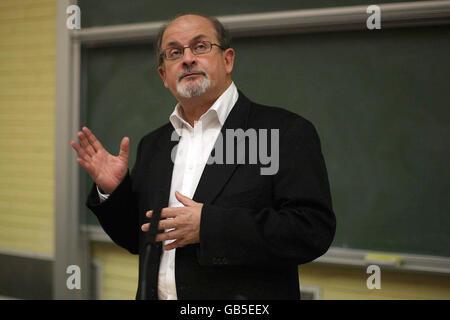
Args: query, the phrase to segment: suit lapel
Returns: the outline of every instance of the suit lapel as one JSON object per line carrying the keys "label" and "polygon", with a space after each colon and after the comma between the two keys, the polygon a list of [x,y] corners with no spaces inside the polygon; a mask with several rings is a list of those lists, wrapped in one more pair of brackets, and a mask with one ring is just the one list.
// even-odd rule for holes
{"label": "suit lapel", "polygon": [[[218,164],[214,163],[210,164],[206,164],[195,193],[192,200],[203,203],[211,203],[221,191],[235,170],[238,165],[234,160],[232,164],[226,164],[226,154],[225,150],[226,142],[226,129],[242,129],[245,131],[247,128],[247,120],[250,109],[251,102],[239,91],[239,98],[229,114],[221,130],[221,134],[223,138],[223,164]],[[220,147],[218,139],[216,141],[213,150]],[[236,152],[238,142],[234,146],[234,152]]]}
{"label": "suit lapel", "polygon": [[[157,187],[149,190],[149,198],[153,200],[154,208],[164,208],[168,206],[171,183],[174,164],[172,160],[172,152],[176,151],[175,147],[176,147],[179,141],[179,137],[173,129],[172,125],[168,125],[159,138],[157,144],[159,150],[155,150],[155,158],[151,165],[158,169],[156,170],[151,170],[152,174],[151,178]],[[172,132],[175,135],[172,137]],[[174,141],[171,140],[173,137]]]}

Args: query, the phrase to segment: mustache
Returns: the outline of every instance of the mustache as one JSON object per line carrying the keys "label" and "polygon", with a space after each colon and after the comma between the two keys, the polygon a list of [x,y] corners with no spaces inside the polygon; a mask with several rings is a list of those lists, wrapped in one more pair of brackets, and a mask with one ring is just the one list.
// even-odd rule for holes
{"label": "mustache", "polygon": [[178,80],[178,82],[180,82],[182,78],[186,76],[187,74],[192,73],[197,73],[201,74],[207,78],[208,76],[206,72],[202,69],[197,69],[189,68],[179,74],[177,78]]}

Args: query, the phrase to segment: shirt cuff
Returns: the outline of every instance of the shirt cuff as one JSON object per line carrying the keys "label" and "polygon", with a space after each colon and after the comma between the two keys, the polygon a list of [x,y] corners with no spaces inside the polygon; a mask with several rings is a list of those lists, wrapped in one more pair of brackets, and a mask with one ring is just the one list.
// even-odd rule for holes
{"label": "shirt cuff", "polygon": [[105,201],[106,200],[107,200],[110,195],[111,194],[106,194],[102,193],[98,187],[99,186],[96,186],[100,201],[101,202]]}

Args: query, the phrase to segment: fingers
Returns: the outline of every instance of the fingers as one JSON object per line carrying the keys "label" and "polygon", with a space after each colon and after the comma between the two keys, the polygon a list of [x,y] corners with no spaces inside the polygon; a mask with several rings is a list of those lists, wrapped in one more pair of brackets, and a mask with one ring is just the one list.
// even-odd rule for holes
{"label": "fingers", "polygon": [[[160,241],[173,240],[179,238],[180,234],[179,230],[174,229],[169,231],[162,233],[156,235],[155,241],[159,242]],[[141,230],[144,232],[148,232],[150,228],[150,223],[146,223],[141,226]],[[165,227],[161,225],[161,221],[162,222],[161,220],[158,229],[161,230],[172,229],[172,227]]]}
{"label": "fingers", "polygon": [[83,127],[82,130],[82,134],[83,132],[87,139],[87,141],[91,147],[92,147],[94,152],[96,152],[102,149],[103,149],[103,147],[102,145],[92,132],[86,127]]}
{"label": "fingers", "polygon": [[[177,227],[176,221],[173,220],[175,219],[170,219],[166,220],[160,220],[158,226],[158,230],[165,230],[172,229]],[[150,223],[146,223],[141,226],[141,230],[144,232],[148,232],[150,229]]]}
{"label": "fingers", "polygon": [[[186,209],[183,207],[166,207],[168,208],[163,208],[161,211],[161,218],[175,218],[180,211],[184,211]],[[151,218],[153,213],[153,210],[151,210],[147,212],[146,215],[148,218]]]}
{"label": "fingers", "polygon": [[77,136],[80,141],[81,146],[82,148],[78,148],[78,151],[77,148],[76,148],[73,143],[72,145],[77,152],[83,159],[87,160],[86,157],[81,156],[79,150],[82,149],[89,157],[93,157],[98,150],[102,148],[103,148],[101,144],[87,127],[83,127],[82,130],[77,133]]}
{"label": "fingers", "polygon": [[[79,155],[79,156],[85,160],[88,160],[85,155],[92,157],[94,156],[96,152],[103,149],[103,147],[99,140],[94,135],[87,127],[83,127],[82,130],[77,133],[77,137],[79,138],[82,148],[77,148],[78,143],[76,147],[72,142],[72,145]],[[119,156],[117,156],[128,163],[130,141],[128,137],[124,137],[121,142],[120,147]],[[80,150],[84,150],[84,153],[81,153]]]}
{"label": "fingers", "polygon": [[177,199],[181,203],[185,206],[194,206],[198,203],[188,197],[181,194],[181,193],[177,191],[176,190],[175,195]]}
{"label": "fingers", "polygon": [[80,158],[86,161],[89,161],[90,159],[90,155],[82,148],[81,147],[77,142],[73,141],[71,141],[71,145],[76,152],[79,157]]}
{"label": "fingers", "polygon": [[85,133],[81,131],[77,133],[77,136],[80,141],[82,147],[89,156],[93,156],[95,155],[95,151],[88,141],[86,135],[84,134]]}
{"label": "fingers", "polygon": [[92,167],[89,162],[81,158],[77,158],[77,162],[92,176],[93,169],[92,168]]}
{"label": "fingers", "polygon": [[170,231],[162,233],[156,235],[155,240],[157,242],[161,242],[171,240],[175,240],[180,238],[180,236],[181,232],[177,230],[173,230],[171,231]]}
{"label": "fingers", "polygon": [[175,240],[177,241],[174,241],[164,246],[164,250],[167,251],[174,249],[178,247],[182,246],[182,242],[179,240]]}
{"label": "fingers", "polygon": [[124,137],[122,140],[120,145],[119,158],[121,158],[125,161],[128,161],[129,155],[129,147],[130,141],[128,137]]}
{"label": "fingers", "polygon": [[[165,230],[165,232],[156,234],[155,241],[158,242],[169,240],[175,240],[175,241],[164,246],[164,250],[170,250],[187,244],[199,242],[199,226],[200,220],[196,220],[195,212],[202,209],[198,207],[170,207],[161,209],[161,217],[163,220],[158,220],[158,230]],[[152,223],[146,223],[141,226],[141,230],[144,232],[149,232]],[[146,213],[146,217],[151,218],[153,214],[153,210],[151,210]]]}
{"label": "fingers", "polygon": [[78,143],[74,141],[71,141],[71,144],[73,148],[77,153],[78,156],[77,161],[88,173],[92,175],[92,171],[93,169],[91,165],[91,159],[90,157]]}

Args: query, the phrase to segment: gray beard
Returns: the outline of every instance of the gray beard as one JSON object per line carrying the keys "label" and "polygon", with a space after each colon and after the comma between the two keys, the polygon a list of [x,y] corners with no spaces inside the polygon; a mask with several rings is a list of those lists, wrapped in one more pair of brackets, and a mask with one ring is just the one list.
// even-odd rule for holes
{"label": "gray beard", "polygon": [[206,92],[206,90],[210,88],[211,83],[209,78],[205,73],[204,77],[200,83],[196,82],[194,83],[190,83],[190,81],[184,82],[178,82],[177,85],[177,91],[180,96],[186,98],[191,98],[196,96],[200,96],[202,94]]}

